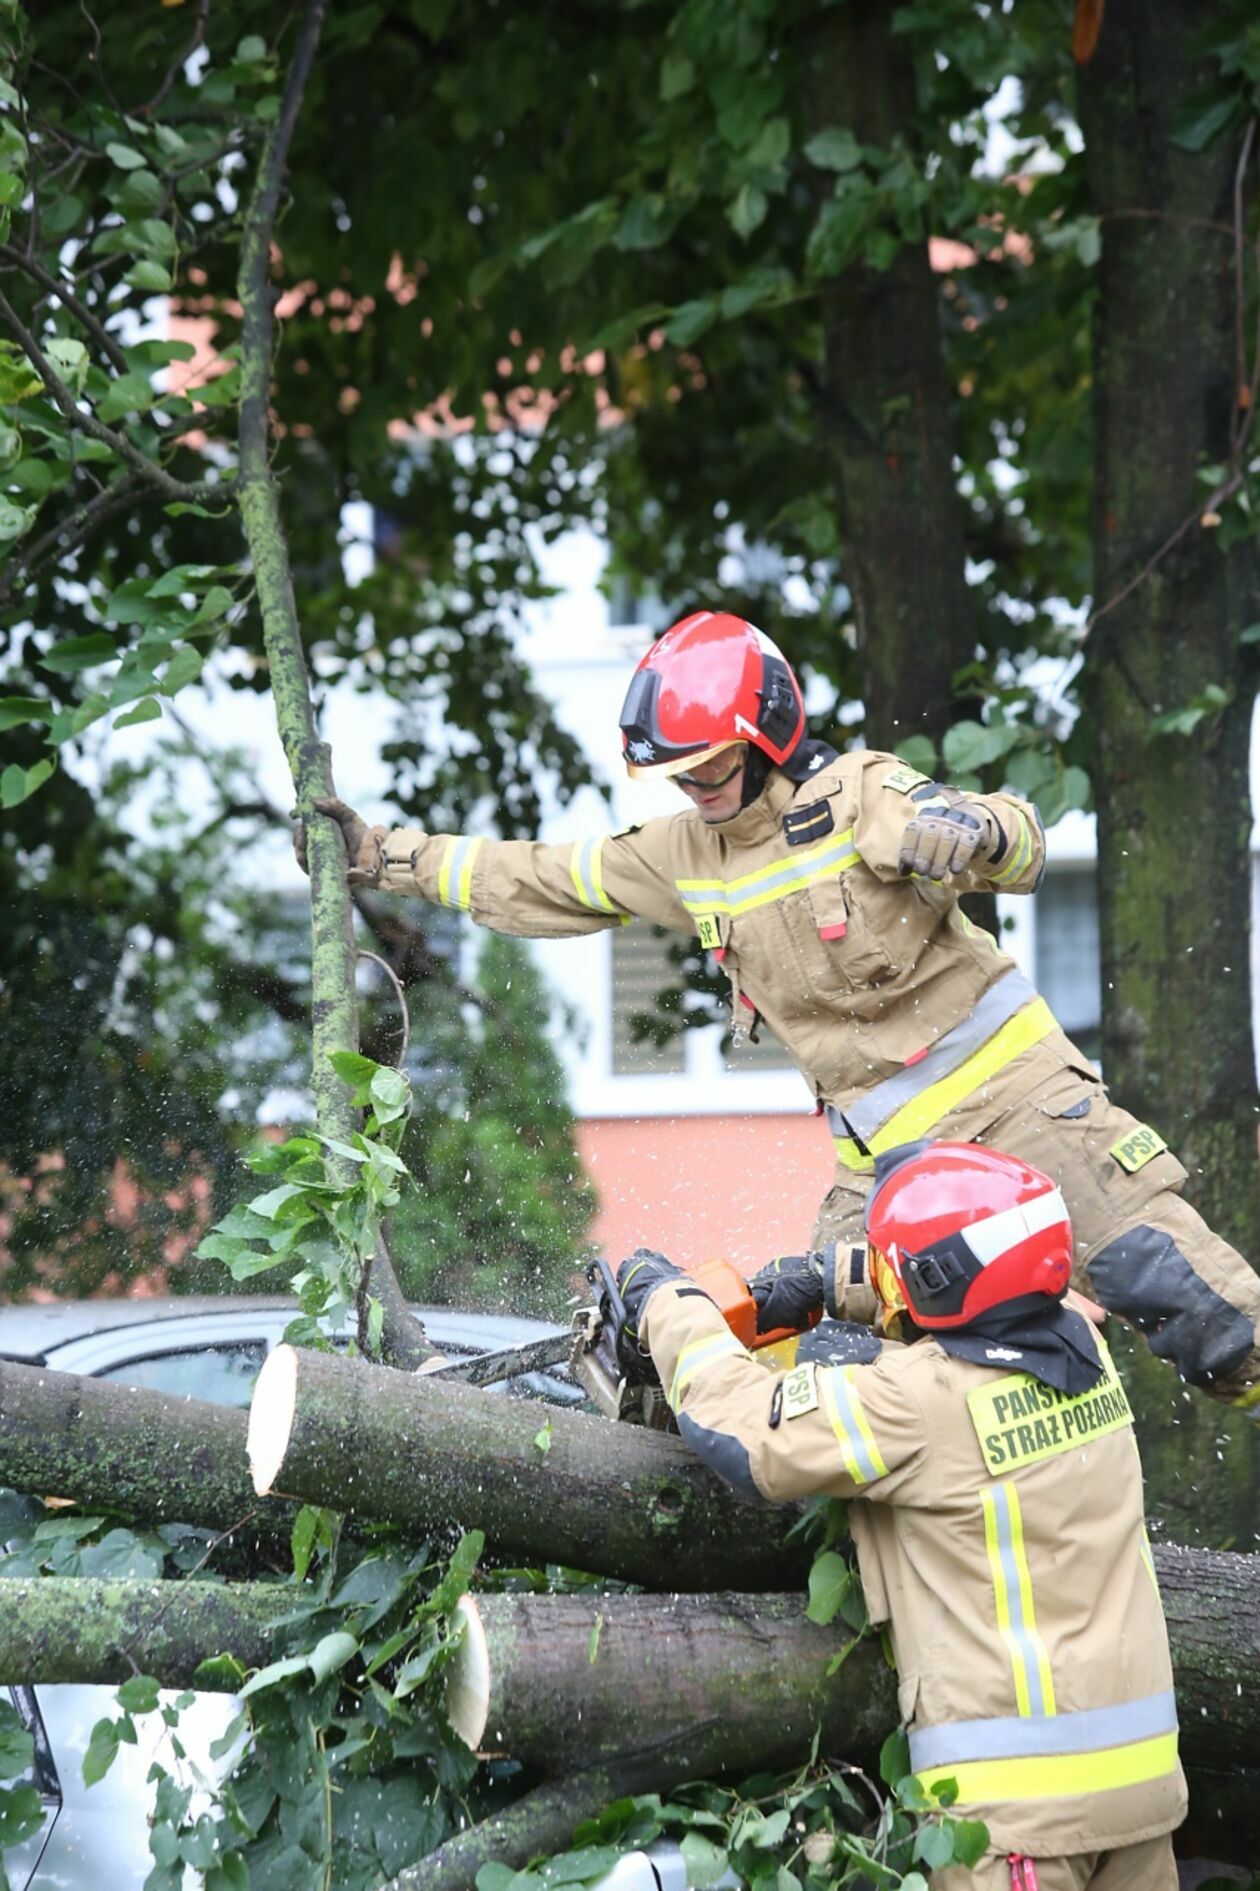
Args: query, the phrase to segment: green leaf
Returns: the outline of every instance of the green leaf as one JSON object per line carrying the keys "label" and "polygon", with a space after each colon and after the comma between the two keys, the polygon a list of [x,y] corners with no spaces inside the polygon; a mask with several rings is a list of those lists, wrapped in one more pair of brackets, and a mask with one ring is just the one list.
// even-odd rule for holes
{"label": "green leaf", "polygon": [[37,660],[40,667],[57,674],[69,675],[96,667],[117,657],[118,651],[114,638],[103,632],[95,632],[84,635],[62,639],[48,652]]}
{"label": "green leaf", "polygon": [[204,656],[190,645],[182,645],[177,648],[164,669],[160,687],[162,695],[172,697],[182,688],[198,679],[204,667]]}
{"label": "green leaf", "polygon": [[120,1742],[118,1723],[102,1718],[93,1728],[82,1764],[82,1774],[85,1785],[90,1786],[98,1782],[109,1770],[116,1756]]}
{"label": "green leaf", "polygon": [[674,346],[687,347],[709,328],[718,315],[719,305],[717,298],[705,298],[691,301],[680,306],[675,312],[666,329],[666,337]]}
{"label": "green leaf", "polygon": [[952,1820],[951,1825],[954,1861],[963,1866],[971,1867],[977,1864],[990,1846],[990,1837],[987,1825],[980,1821],[972,1820]]}
{"label": "green leaf", "polygon": [[1240,644],[1255,644],[1260,643],[1260,621],[1246,627],[1240,634]]}
{"label": "green leaf", "polygon": [[739,236],[746,238],[752,234],[764,220],[768,209],[768,200],[764,191],[754,185],[744,183],[740,188],[734,200],[727,208],[728,221]]}
{"label": "green leaf", "polygon": [[130,1713],[146,1714],[155,1711],[159,1703],[160,1686],[157,1680],[149,1676],[139,1675],[131,1677],[117,1689],[117,1699],[120,1706]]}
{"label": "green leaf", "polygon": [[54,758],[41,761],[26,770],[16,763],[6,767],[0,777],[0,807],[7,809],[21,804],[37,791],[55,770],[56,762]]}
{"label": "green leaf", "polygon": [[0,407],[30,398],[43,390],[43,382],[14,343],[0,339]]}
{"label": "green leaf", "polygon": [[256,35],[250,35],[241,39],[237,47],[235,56],[238,61],[245,64],[258,63],[266,59],[268,50],[265,40]]}
{"label": "green leaf", "polygon": [[815,1558],[809,1573],[809,1600],[806,1612],[808,1619],[820,1625],[828,1625],[839,1612],[852,1579],[852,1573],[846,1560],[834,1551],[826,1551]]}
{"label": "green leaf", "polygon": [[[38,1832],[44,1821],[43,1807],[38,1789],[33,1786],[20,1786],[0,1793],[0,1848],[15,1847]],[[0,1859],[0,1870],[4,1863]]]}
{"label": "green leaf", "polygon": [[34,1751],[34,1741],[11,1702],[6,1699],[0,1701],[0,1779],[8,1780],[22,1775],[32,1763]]}
{"label": "green leaf", "polygon": [[954,1861],[955,1851],[952,1835],[947,1827],[934,1822],[922,1825],[916,1833],[913,1851],[914,1861],[925,1864],[932,1871],[942,1869]]}
{"label": "green leaf", "polygon": [[45,352],[59,376],[76,392],[81,391],[89,366],[89,357],[86,347],[81,341],[71,338],[54,338],[46,344]]}
{"label": "green leaf", "polygon": [[161,263],[145,257],[134,263],[126,273],[124,279],[128,285],[143,291],[162,294],[169,292],[173,285],[173,280],[169,271]]}
{"label": "green leaf", "polygon": [[273,1221],[285,1203],[303,1196],[305,1191],[297,1185],[286,1183],[252,1200],[248,1205],[250,1212],[269,1221]]}
{"label": "green leaf", "polygon": [[378,1120],[382,1124],[396,1120],[407,1113],[410,1105],[410,1086],[404,1074],[396,1069],[382,1067],[375,1072],[370,1082],[370,1095]]}
{"label": "green leaf", "polygon": [[112,382],[97,407],[97,417],[103,422],[108,423],[134,412],[143,413],[152,407],[157,397],[149,374],[139,369],[118,376]]}
{"label": "green leaf", "polygon": [[534,1435],[533,1442],[534,1446],[541,1454],[545,1455],[550,1451],[552,1442],[552,1430],[549,1417],[540,1430]]}
{"label": "green leaf", "polygon": [[847,128],[829,128],[813,136],[804,146],[804,155],[814,166],[840,173],[855,169],[862,161],[861,149],[852,131]]}
{"label": "green leaf", "polygon": [[106,147],[106,153],[114,165],[125,171],[131,171],[143,168],[147,162],[144,156],[133,148],[119,143],[108,143]]}
{"label": "green leaf", "polygon": [[240,1698],[244,1699],[270,1688],[295,1675],[308,1672],[308,1658],[304,1655],[294,1655],[269,1664],[256,1672],[240,1690]]}
{"label": "green leaf", "polygon": [[303,1505],[299,1510],[291,1531],[290,1542],[294,1577],[299,1583],[305,1580],[319,1528],[322,1512],[318,1506]]}
{"label": "green leaf", "polygon": [[659,94],[662,101],[667,103],[685,95],[692,87],[695,81],[695,68],[692,61],[685,54],[675,51],[669,51],[661,63]]}
{"label": "green leaf", "polygon": [[115,719],[111,726],[116,730],[162,718],[162,711],[160,705],[154,697],[145,697],[134,707]]}
{"label": "green leaf", "polygon": [[215,1867],[205,1875],[205,1891],[249,1891],[250,1877],[248,1865],[240,1851],[231,1851],[226,1853]]}
{"label": "green leaf", "polygon": [[0,698],[0,732],[25,724],[51,722],[54,712],[54,705],[45,699],[21,697]]}
{"label": "green leaf", "polygon": [[894,1787],[910,1773],[909,1743],[907,1733],[902,1729],[898,1729],[886,1737],[880,1751],[879,1767],[880,1777],[887,1786]]}
{"label": "green leaf", "polygon": [[728,1855],[725,1849],[713,1843],[699,1832],[692,1830],[685,1833],[680,1842],[680,1849],[686,1870],[686,1883],[696,1891],[705,1891],[705,1887],[712,1885],[724,1874],[728,1866]]}
{"label": "green leaf", "polygon": [[345,1665],[358,1652],[359,1642],[355,1636],[344,1630],[330,1632],[322,1638],[308,1657],[308,1666],[317,1683]]}
{"label": "green leaf", "polygon": [[1243,91],[1232,86],[1228,90],[1214,89],[1191,98],[1177,114],[1169,141],[1185,151],[1201,152],[1228,126],[1242,117],[1246,109],[1246,97]]}
{"label": "green leaf", "polygon": [[585,1846],[561,1855],[551,1860],[545,1868],[545,1877],[547,1885],[572,1884],[592,1881],[608,1874],[618,1862],[620,1854],[613,1846]]}
{"label": "green leaf", "polygon": [[983,725],[973,721],[961,721],[947,730],[943,740],[943,756],[949,768],[956,773],[975,772],[1005,755],[1021,742],[1021,731],[1018,725],[1006,723]]}

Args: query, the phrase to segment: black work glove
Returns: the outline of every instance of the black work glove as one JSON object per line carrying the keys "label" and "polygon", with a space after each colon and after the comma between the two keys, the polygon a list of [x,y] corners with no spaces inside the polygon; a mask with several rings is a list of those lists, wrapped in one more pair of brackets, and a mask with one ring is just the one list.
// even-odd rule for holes
{"label": "black work glove", "polygon": [[749,1286],[757,1307],[756,1327],[760,1334],[783,1328],[799,1331],[806,1327],[812,1314],[822,1310],[824,1302],[823,1256],[818,1253],[780,1257],[761,1269],[750,1279]]}
{"label": "black work glove", "polygon": [[682,1271],[660,1253],[640,1247],[629,1257],[620,1262],[616,1270],[617,1285],[625,1310],[625,1316],[618,1334],[618,1351],[621,1356],[628,1352],[640,1353],[640,1335],[643,1310],[653,1290],[665,1281],[682,1277]]}
{"label": "black work glove", "polygon": [[977,855],[982,862],[995,857],[1002,849],[1003,837],[995,819],[981,804],[960,804],[942,809],[934,806],[912,817],[904,830],[898,864],[901,875],[915,875],[937,882],[966,870]]}

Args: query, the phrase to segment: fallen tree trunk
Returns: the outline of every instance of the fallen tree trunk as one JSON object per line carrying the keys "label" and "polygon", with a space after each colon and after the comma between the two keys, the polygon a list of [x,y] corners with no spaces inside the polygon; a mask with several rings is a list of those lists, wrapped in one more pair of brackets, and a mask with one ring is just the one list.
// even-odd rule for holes
{"label": "fallen tree trunk", "polygon": [[[461,1650],[448,1670],[447,1709],[456,1731],[480,1752],[506,1754],[545,1774],[645,1759],[679,1779],[791,1760],[807,1751],[815,1729],[822,1728],[822,1750],[856,1761],[871,1760],[897,1715],[895,1680],[875,1637],[858,1644],[832,1676],[826,1668],[848,1638],[844,1628],[809,1623],[800,1595],[486,1594],[463,1599]],[[285,1584],[24,1579],[0,1582],[0,1680],[9,1685],[72,1682],[117,1684],[139,1669],[171,1688],[189,1686],[202,1659],[228,1650],[248,1669],[276,1657],[270,1624],[289,1616],[293,1593]],[[1260,1557],[1157,1549],[1156,1562],[1168,1610],[1185,1759],[1194,1767],[1235,1775],[1260,1764]]]}
{"label": "fallen tree trunk", "polygon": [[269,1506],[260,1502],[247,1472],[245,1413],[234,1409],[58,1371],[0,1362],[0,1485],[45,1497],[58,1497],[152,1522],[177,1521],[223,1531],[242,1526],[271,1538],[286,1536],[292,1524],[293,1506]]}
{"label": "fallen tree trunk", "polygon": [[677,1438],[577,1413],[488,1395],[472,1387],[383,1372],[367,1363],[280,1345],[270,1355],[256,1384],[249,1422],[249,1457],[257,1492],[280,1493],[354,1516],[428,1529],[438,1521],[483,1529],[494,1548],[654,1587],[687,1590],[732,1586],[755,1591],[781,1585],[804,1569],[804,1553],[784,1548],[783,1538],[796,1513],[744,1500],[710,1474]]}

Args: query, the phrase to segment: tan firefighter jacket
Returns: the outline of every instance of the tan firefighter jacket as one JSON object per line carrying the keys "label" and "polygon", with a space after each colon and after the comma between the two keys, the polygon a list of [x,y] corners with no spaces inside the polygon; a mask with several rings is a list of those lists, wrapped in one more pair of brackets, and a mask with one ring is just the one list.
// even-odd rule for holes
{"label": "tan firefighter jacket", "polygon": [[1167,1634],[1144,1523],[1141,1469],[1126,1395],[1099,1341],[1107,1376],[1087,1394],[1062,1396],[1029,1376],[959,1361],[928,1338],[910,1347],[886,1345],[874,1363],[767,1372],[736,1341],[713,1303],[684,1278],[653,1291],[643,1322],[653,1358],[684,1438],[716,1472],[745,1492],[779,1503],[817,1493],[856,1499],[849,1521],[871,1620],[890,1625],[913,1769],[928,1786],[954,1779],[960,1812],[986,1822],[992,1849],[1046,1856],[1111,1849],[1171,1831],[1186,1808]]}
{"label": "tan firefighter jacket", "polygon": [[830,1115],[841,1159],[869,1169],[873,1154],[927,1132],[956,1103],[988,1088],[1019,1052],[1052,1039],[1068,1047],[1048,1008],[986,932],[971,927],[958,907],[958,894],[986,888],[1031,892],[1045,863],[1041,827],[1033,807],[1004,794],[976,798],[996,817],[1006,843],[998,857],[942,885],[899,875],[898,858],[906,823],[925,806],[940,805],[940,789],[891,755],[865,751],[839,757],[800,787],[775,770],[760,798],[726,824],[709,828],[691,808],[615,835],[560,845],[392,831],[385,839],[382,886],[469,911],[476,922],[501,932],[542,938],[588,933],[638,917],[700,939],[730,977],[735,1024],[755,1010],[783,1044]]}

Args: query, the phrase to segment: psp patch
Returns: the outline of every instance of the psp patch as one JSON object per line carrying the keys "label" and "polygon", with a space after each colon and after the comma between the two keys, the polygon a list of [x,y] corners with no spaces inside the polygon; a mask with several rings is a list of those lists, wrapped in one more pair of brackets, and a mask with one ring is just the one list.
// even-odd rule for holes
{"label": "psp patch", "polygon": [[928,777],[904,763],[895,768],[883,779],[881,786],[886,789],[907,793],[915,787],[928,781]]}
{"label": "psp patch", "polygon": [[782,1413],[784,1418],[789,1420],[801,1417],[818,1408],[819,1398],[816,1380],[816,1370],[814,1364],[804,1364],[785,1374],[781,1382],[783,1395],[782,1402]]}
{"label": "psp patch", "polygon": [[1129,1173],[1137,1172],[1168,1147],[1164,1139],[1154,1130],[1146,1125],[1139,1125],[1125,1137],[1112,1146],[1109,1153]]}
{"label": "psp patch", "polygon": [[717,917],[713,915],[700,915],[697,919],[697,928],[700,945],[707,950],[718,950],[721,946],[721,937]]}

